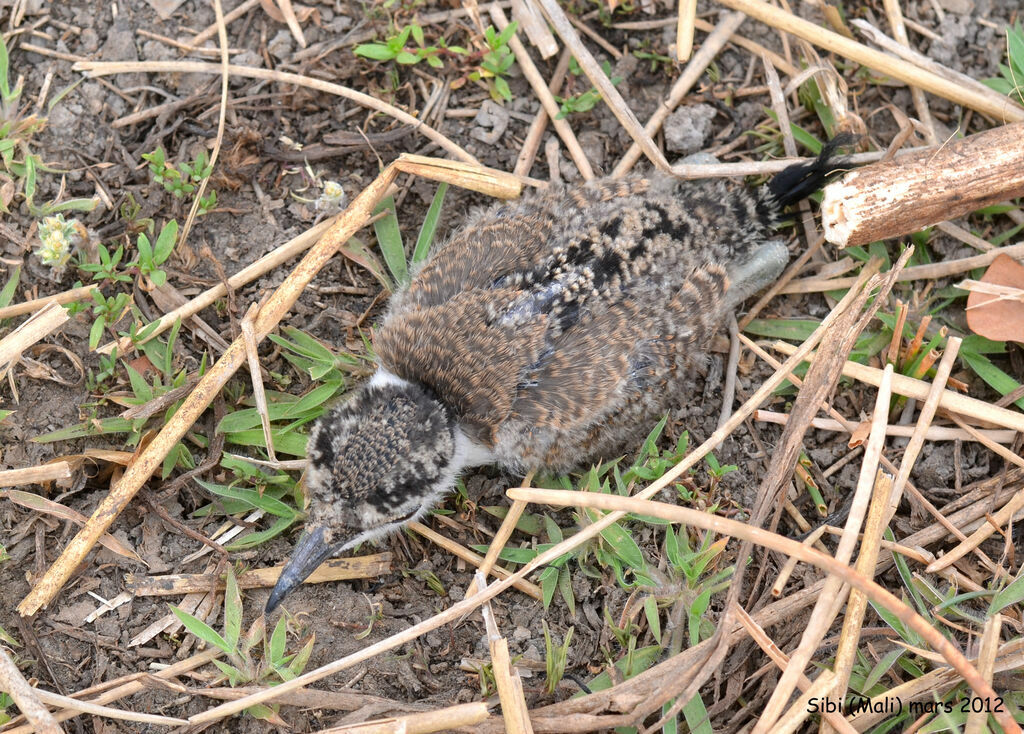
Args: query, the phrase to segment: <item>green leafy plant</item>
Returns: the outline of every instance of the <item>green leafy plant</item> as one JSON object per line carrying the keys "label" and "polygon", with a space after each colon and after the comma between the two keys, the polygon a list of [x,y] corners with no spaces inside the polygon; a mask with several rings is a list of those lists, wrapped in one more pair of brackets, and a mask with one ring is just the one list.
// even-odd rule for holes
{"label": "green leafy plant", "polygon": [[[20,84],[12,88],[10,81],[10,60],[5,40],[0,37],[0,168],[0,182],[7,183],[9,192],[0,198],[0,211],[9,212],[9,206],[17,194],[22,196],[31,214],[38,217],[66,211],[91,211],[96,205],[97,199],[73,199],[62,202],[51,202],[38,206],[34,203],[38,170],[49,170],[38,155],[32,152],[33,139],[45,126],[47,118],[32,114],[25,114],[26,107],[19,105],[24,87]],[[55,96],[49,106],[50,110],[73,86]]]}
{"label": "green leafy plant", "polygon": [[[226,545],[226,549],[234,552],[253,548],[285,532],[291,525],[302,517],[302,513],[284,500],[290,498],[294,501],[300,493],[297,483],[286,473],[274,470],[268,470],[237,457],[225,453],[220,464],[236,476],[235,486],[225,485],[196,479],[198,483],[216,497],[217,501],[196,510],[194,517],[240,514],[260,510],[275,519],[269,528],[249,533]],[[238,486],[243,480],[253,486],[249,487]]]}
{"label": "green leafy plant", "polygon": [[652,51],[642,50],[642,49],[631,52],[638,59],[649,62],[650,66],[650,72],[653,73],[657,71],[659,67],[666,71],[672,71],[675,67],[675,61],[669,56]]}
{"label": "green leafy plant", "polygon": [[137,260],[131,263],[130,266],[137,267],[140,273],[151,281],[155,286],[163,286],[167,281],[167,273],[159,267],[167,261],[172,253],[177,239],[178,225],[175,220],[170,220],[163,227],[155,242],[151,244],[149,239],[145,233],[140,233],[137,240],[138,254]]}
{"label": "green leafy plant", "polygon": [[98,290],[92,291],[94,321],[90,330],[89,343],[90,350],[96,349],[103,335],[106,326],[116,324],[125,314],[128,310],[131,299],[130,295],[126,293],[119,293],[110,297],[106,297]]}
{"label": "green leafy plant", "polygon": [[109,282],[132,282],[132,277],[118,270],[124,255],[124,246],[118,246],[112,254],[106,245],[99,243],[97,247],[97,255],[99,262],[86,262],[81,256],[77,265],[78,269],[92,274],[92,281],[100,283]]}
{"label": "green leafy plant", "polygon": [[[0,288],[0,309],[8,306],[13,300],[16,294],[16,290],[20,280],[21,270],[21,266],[16,266],[10,271],[10,275],[2,288]],[[0,325],[4,322],[0,320]]]}
{"label": "green leafy plant", "polygon": [[[200,639],[223,652],[227,658],[227,662],[217,659],[211,660],[232,687],[249,683],[272,686],[293,679],[303,672],[313,649],[316,636],[312,635],[296,653],[287,653],[288,618],[282,615],[268,641],[266,637],[265,616],[259,616],[243,637],[241,630],[242,604],[238,583],[233,568],[227,570],[224,600],[224,630],[222,635],[201,620],[171,604],[170,609],[188,631]],[[279,705],[264,706],[258,704],[245,710],[257,718],[268,719],[275,715]],[[253,655],[258,646],[263,651],[258,659]]]}
{"label": "green leafy plant", "polygon": [[[449,46],[443,37],[436,45],[426,45],[423,30],[419,25],[411,24],[394,33],[382,42],[377,42],[358,45],[352,52],[356,55],[378,61],[392,61],[404,65],[414,65],[425,60],[432,68],[442,68],[444,64],[441,57],[447,54],[457,55],[469,53],[462,46]],[[407,47],[410,37],[416,42],[417,47],[412,49]]]}
{"label": "green leafy plant", "polygon": [[1000,93],[1007,95],[1020,104],[1024,104],[1024,27],[1019,20],[1014,27],[1007,27],[1006,31],[1007,43],[1007,63],[999,65],[1001,76],[984,80],[983,83]]}
{"label": "green leafy plant", "polygon": [[[602,98],[597,89],[593,87],[587,91],[574,96],[566,97],[554,96],[560,107],[560,111],[556,119],[562,119],[571,114],[590,111]],[[611,65],[607,60],[601,63],[602,70],[610,79],[613,85],[617,85],[622,81],[622,77],[611,76]],[[575,76],[579,76],[582,72],[576,60],[572,59],[570,63],[570,72]]]}
{"label": "green leafy plant", "polygon": [[515,57],[508,44],[515,33],[517,26],[517,22],[512,22],[499,34],[492,25],[485,29],[485,37],[486,49],[479,63],[478,69],[469,74],[469,79],[475,81],[482,81],[487,84],[491,97],[496,101],[509,101],[513,98],[505,75],[515,61]]}
{"label": "green leafy plant", "polygon": [[[201,149],[193,162],[182,162],[177,167],[167,161],[165,151],[159,146],[154,152],[142,155],[143,160],[147,161],[153,180],[161,184],[167,192],[179,199],[194,193],[202,182],[212,174],[212,164],[206,151]],[[216,191],[209,189],[200,202],[198,212],[204,214],[215,208],[217,200]]]}

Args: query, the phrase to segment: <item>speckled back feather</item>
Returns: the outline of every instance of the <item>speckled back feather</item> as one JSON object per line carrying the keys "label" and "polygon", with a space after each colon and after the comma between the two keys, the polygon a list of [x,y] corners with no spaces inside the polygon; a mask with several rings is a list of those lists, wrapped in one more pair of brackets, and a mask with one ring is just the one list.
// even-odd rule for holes
{"label": "speckled back feather", "polygon": [[722,318],[730,285],[728,272],[771,238],[777,207],[765,208],[764,196],[743,186],[720,181],[684,182],[658,175],[648,178],[593,182],[581,187],[556,186],[478,213],[425,263],[406,291],[393,297],[391,310],[376,334],[375,347],[382,366],[404,379],[426,385],[453,409],[474,438],[494,450],[504,464],[519,468],[566,468],[613,455],[679,399],[676,394]]}

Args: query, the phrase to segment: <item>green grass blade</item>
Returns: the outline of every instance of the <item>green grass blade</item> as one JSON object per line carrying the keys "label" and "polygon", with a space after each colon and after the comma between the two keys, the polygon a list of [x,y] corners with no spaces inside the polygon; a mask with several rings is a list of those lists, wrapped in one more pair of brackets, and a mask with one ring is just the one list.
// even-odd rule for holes
{"label": "green grass blade", "polygon": [[196,479],[197,483],[208,491],[217,496],[240,500],[249,504],[254,508],[263,510],[269,514],[279,517],[294,519],[298,514],[296,510],[266,493],[261,494],[255,490],[247,489],[241,489]]}
{"label": "green grass blade", "polygon": [[[982,354],[961,351],[959,355],[964,362],[990,386],[1002,395],[1007,395],[1021,386],[1015,379],[998,367]],[[1013,403],[1024,410],[1024,397]]]}
{"label": "green grass blade", "polygon": [[442,183],[438,186],[420,230],[411,260],[412,264],[417,264],[425,260],[434,239],[439,222],[444,200],[448,187],[448,183]]}
{"label": "green grass blade", "polygon": [[408,270],[403,242],[395,210],[395,203],[393,197],[388,197],[382,200],[374,212],[375,215],[387,210],[386,215],[374,223],[374,228],[382,255],[394,281],[400,286],[404,285],[408,280]]}
{"label": "green grass blade", "polygon": [[5,307],[11,303],[14,297],[20,278],[21,270],[21,266],[15,266],[7,282],[0,292],[0,308]]}
{"label": "green grass blade", "polygon": [[174,605],[170,605],[171,610],[188,631],[200,639],[218,648],[229,655],[235,651],[222,636],[210,627],[200,620],[192,615],[185,612]]}

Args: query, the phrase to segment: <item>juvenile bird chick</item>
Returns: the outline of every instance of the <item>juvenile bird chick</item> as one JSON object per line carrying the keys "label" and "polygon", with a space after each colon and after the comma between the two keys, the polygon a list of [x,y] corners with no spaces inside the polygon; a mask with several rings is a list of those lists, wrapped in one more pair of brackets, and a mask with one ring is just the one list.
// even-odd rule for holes
{"label": "juvenile bird chick", "polygon": [[426,514],[451,490],[458,475],[468,468],[496,463],[516,473],[541,468],[560,472],[616,456],[634,446],[663,414],[680,406],[689,377],[721,320],[740,302],[779,276],[788,261],[788,249],[772,230],[784,209],[817,189],[837,166],[829,146],[815,162],[790,166],[757,191],[725,181],[681,181],[664,175],[595,181],[577,187],[555,186],[476,213],[424,264],[404,291],[395,294],[374,341],[379,366],[373,378],[349,399],[332,407],[315,425],[309,438],[306,483],[311,504],[305,533],[266,603],[269,612],[328,557],[381,537]]}

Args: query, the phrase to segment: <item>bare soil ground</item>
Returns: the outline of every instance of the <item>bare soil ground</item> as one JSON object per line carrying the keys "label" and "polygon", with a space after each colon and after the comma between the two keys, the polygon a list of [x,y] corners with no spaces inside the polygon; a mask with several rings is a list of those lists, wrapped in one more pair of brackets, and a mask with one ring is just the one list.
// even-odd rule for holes
{"label": "bare soil ground", "polygon": [[[214,6],[204,0],[92,2],[2,4],[12,79],[24,78],[19,112],[47,118],[30,147],[47,167],[38,171],[34,203],[98,196],[101,204],[79,216],[92,246],[59,273],[35,256],[41,217],[29,210],[20,186],[0,224],[0,288],[21,268],[15,302],[62,292],[91,277],[75,263],[96,262],[95,244],[124,245],[130,261],[146,219],[184,221],[190,200],[173,198],[153,177],[142,156],[160,147],[178,164],[212,148],[217,132],[221,82],[216,74],[137,72],[92,78],[72,69],[75,60],[119,61],[199,59],[216,63],[216,36],[202,42],[200,55],[175,47],[215,24]],[[209,537],[224,519],[193,515],[213,499],[195,480],[170,486],[181,467],[164,480],[156,476],[109,529],[149,567],[97,546],[47,608],[26,619],[14,610],[81,526],[13,501],[1,499],[0,626],[20,644],[10,649],[23,674],[47,690],[69,694],[124,676],[154,671],[195,654],[196,640],[176,625],[137,644],[131,643],[183,597],[139,596],[87,622],[99,605],[125,591],[125,574],[224,573],[216,553],[182,562],[204,546],[181,528]],[[225,133],[210,184],[218,198],[165,266],[171,284],[187,300],[323,219],[315,204],[325,181],[338,181],[351,201],[398,153],[444,154],[420,133],[345,99],[293,85],[232,77]],[[511,172],[540,103],[516,68],[507,76],[512,100],[497,105],[482,83],[446,87],[476,67],[447,60],[444,68],[374,62],[354,56],[353,48],[421,18],[426,38],[470,45],[481,37],[455,2],[312,2],[300,21],[307,48],[257,4],[227,26],[232,62],[336,82],[416,114],[434,91],[443,90],[425,120],[485,165]],[[514,590],[501,595],[492,607],[523,675],[530,710],[563,700],[626,654],[623,639],[640,648],[658,644],[643,610],[644,590],[620,584],[612,568],[591,559],[593,577],[572,566],[573,611],[558,593],[548,607]],[[430,617],[463,598],[473,570],[449,552],[410,532],[383,544],[393,554],[392,571],[373,579],[304,586],[289,599],[291,652],[316,635],[307,669],[341,658]],[[132,450],[121,433],[42,443],[31,440],[52,431],[121,413],[131,383],[122,362],[101,386],[92,378],[105,367],[88,343],[95,316],[90,305],[45,341],[63,349],[32,354],[47,368],[18,363],[0,387],[0,408],[16,411],[0,422],[0,470],[30,467],[93,449]],[[279,707],[280,722],[295,731],[497,698],[485,668],[490,656],[480,614],[473,614],[317,685],[356,694],[342,701]],[[730,44],[716,58],[657,137],[671,161],[689,152],[707,151],[727,162],[782,154],[760,58]],[[674,9],[652,1],[649,8],[574,2],[569,9],[620,53],[617,59],[588,38],[588,45],[622,80],[616,88],[642,122],[661,105],[682,67],[660,59],[674,40]],[[903,4],[913,46],[940,64],[978,79],[997,76],[1006,54],[1005,31],[1021,14],[1017,0],[910,0]],[[353,261],[336,256],[305,292],[283,325],[297,327],[339,350],[365,355],[364,334],[387,302],[377,279]],[[737,467],[721,476],[704,464],[684,481],[703,506],[740,519],[747,517],[782,427],[748,420],[715,453],[719,464]],[[978,482],[1021,489],[1021,472],[977,442],[927,442],[912,474],[912,483],[940,509]],[[701,691],[715,731],[737,731],[753,721],[780,675],[756,646],[743,642],[726,657],[721,676]],[[880,83],[864,69],[833,58],[850,88],[848,98],[872,145],[885,148],[916,110],[905,85]],[[465,546],[488,543],[501,521],[481,508],[508,504],[503,492],[521,479],[492,471],[465,478],[466,498],[452,498],[430,525]],[[111,705],[187,719],[227,697],[217,670],[207,665],[162,686],[149,678],[144,689]],[[718,424],[726,362],[724,348],[716,353],[683,409],[671,416],[660,446],[668,450],[685,430],[692,448],[712,434]],[[831,510],[841,507],[856,483],[861,459],[842,463],[851,451],[846,434],[812,430],[804,436],[804,454]],[[603,103],[567,118],[597,174],[609,173],[632,141]],[[89,517],[122,469],[101,459],[78,464],[69,481],[24,487]],[[244,311],[284,280],[288,264],[222,298],[200,316],[225,341],[236,338]],[[424,180],[400,179],[396,213],[409,245],[437,188]],[[299,395],[313,385],[270,341],[259,349],[267,389]],[[990,128],[995,122],[931,95],[927,98],[940,138]],[[822,320],[836,301],[818,293],[777,296],[759,317]],[[528,175],[536,179],[580,180],[579,172],[549,130]],[[299,523],[282,536],[229,556],[238,568],[271,566],[285,561],[298,534]],[[901,285],[893,294],[908,303],[914,328],[955,279]],[[558,642],[573,628],[564,678],[553,694],[546,693],[543,618]],[[842,382],[831,406],[855,422],[871,414],[875,390],[860,383]],[[186,323],[173,353],[175,369],[195,373],[204,354],[220,355]],[[1020,526],[993,538],[982,548],[1013,577],[1021,566]],[[439,236],[458,226],[462,214],[486,197],[452,187],[445,201]],[[873,615],[863,651],[868,668],[895,648],[894,632]],[[739,33],[769,49],[803,58],[794,41],[749,19]],[[651,566],[665,565],[662,526],[634,524],[629,529]],[[772,370],[745,351],[739,366],[737,404],[750,396]],[[152,725],[81,716],[63,724],[70,731],[154,730]],[[104,293],[131,292],[143,319],[156,319],[163,309],[144,288],[105,281]],[[927,333],[966,333],[962,298],[941,311]],[[963,257],[975,251],[936,229],[927,244],[935,260]],[[790,651],[803,632],[806,608],[769,632],[780,649]],[[189,449],[203,465],[217,423],[212,409],[198,422]],[[958,222],[988,239],[1016,226],[1006,213]],[[902,539],[934,522],[904,503],[891,526]],[[253,392],[247,373],[239,373],[224,393],[222,410],[242,408]],[[846,18],[869,18],[889,33],[881,2],[844,3]],[[276,725],[242,714],[208,727],[216,731],[266,731]],[[1024,352],[1012,343],[992,360],[1009,375],[1024,375]],[[953,375],[969,384],[971,395],[993,401],[999,397],[959,362]],[[817,116],[790,100],[790,116],[819,139],[826,137]],[[261,614],[267,591],[245,591],[243,629]],[[955,623],[978,632],[987,601],[954,614]],[[198,479],[227,485],[234,478],[214,458]],[[1021,605],[1007,607],[1003,640],[1020,636]],[[199,609],[213,628],[224,629],[219,596]],[[992,573],[973,560],[961,570],[980,586],[990,586]],[[819,572],[801,567],[785,593],[813,585]],[[567,536],[576,531],[578,515],[548,510]],[[878,579],[897,594],[907,590],[896,569]],[[789,412],[793,390],[772,397],[767,409]],[[601,730],[566,718],[562,729],[548,720],[541,730]],[[698,15],[714,24],[724,9],[702,1]],[[558,56],[543,61],[528,44],[543,77],[550,79]],[[613,26],[659,19],[672,22],[646,31]],[[794,11],[821,24],[821,8],[801,2]],[[533,545],[550,537],[516,533],[509,546]],[[893,686],[924,658],[886,673]],[[725,596],[718,592],[704,617],[713,625]],[[885,454],[898,463],[906,441],[892,439]],[[808,246],[802,226],[792,231],[794,254]],[[919,587],[952,588],[948,580],[926,575]],[[570,94],[587,92],[585,78],[569,75]],[[814,659],[827,663],[835,653],[831,636]],[[779,559],[754,555],[771,579]],[[808,519],[816,514],[803,493],[796,504]],[[955,544],[945,535],[927,548],[934,553]],[[0,322],[1,339],[25,317]],[[229,444],[231,453],[258,455],[258,450]],[[630,711],[611,703],[595,715]],[[779,532],[800,533],[787,516]],[[372,228],[358,235],[373,250]],[[976,636],[964,633],[958,644],[976,644]],[[732,545],[717,567],[734,561]]]}

